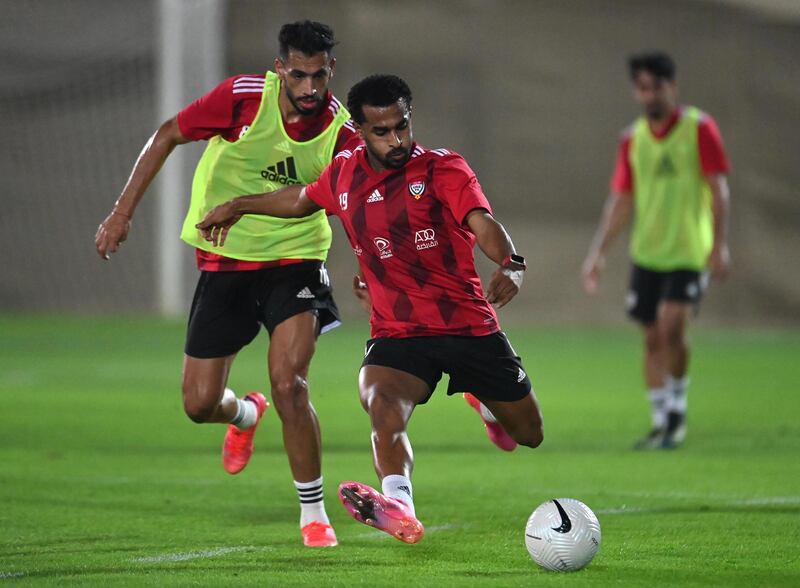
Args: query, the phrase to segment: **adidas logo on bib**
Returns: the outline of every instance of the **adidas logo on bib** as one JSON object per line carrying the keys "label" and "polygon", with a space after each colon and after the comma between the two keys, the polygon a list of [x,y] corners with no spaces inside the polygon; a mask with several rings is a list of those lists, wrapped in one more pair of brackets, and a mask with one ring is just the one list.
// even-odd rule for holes
{"label": "adidas logo on bib", "polygon": [[262,178],[268,181],[288,185],[301,183],[297,176],[294,157],[288,157],[285,161],[281,161],[275,164],[267,166],[261,173]]}

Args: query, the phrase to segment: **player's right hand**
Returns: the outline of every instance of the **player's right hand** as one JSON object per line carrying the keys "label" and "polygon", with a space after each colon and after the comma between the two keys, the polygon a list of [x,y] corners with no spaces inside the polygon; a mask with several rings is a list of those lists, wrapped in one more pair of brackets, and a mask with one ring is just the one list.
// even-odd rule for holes
{"label": "player's right hand", "polygon": [[95,237],[96,250],[102,259],[107,260],[110,258],[110,253],[115,253],[118,249],[121,243],[126,240],[131,226],[131,220],[130,216],[112,210],[112,211],[98,227]]}
{"label": "player's right hand", "polygon": [[212,208],[200,222],[196,224],[196,228],[199,229],[204,239],[210,242],[215,246],[223,246],[230,228],[233,225],[243,216],[236,212],[234,206],[233,201],[229,201]]}
{"label": "player's right hand", "polygon": [[603,255],[599,254],[590,254],[583,263],[582,270],[582,281],[584,289],[588,294],[593,294],[597,291],[599,284],[601,275],[605,265],[605,259]]}

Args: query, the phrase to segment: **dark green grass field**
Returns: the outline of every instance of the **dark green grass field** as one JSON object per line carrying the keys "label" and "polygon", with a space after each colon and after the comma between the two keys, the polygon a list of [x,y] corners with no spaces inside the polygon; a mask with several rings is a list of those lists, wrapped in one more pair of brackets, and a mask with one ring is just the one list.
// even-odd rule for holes
{"label": "dark green grass field", "polygon": [[[421,543],[410,547],[350,520],[335,498],[335,487],[344,478],[376,483],[371,465],[368,422],[357,401],[355,382],[366,326],[344,328],[322,337],[311,375],[313,397],[323,426],[325,491],[341,546],[321,552],[301,547],[297,503],[274,412],[269,411],[256,439],[256,453],[246,471],[231,477],[220,466],[221,425],[193,425],[182,413],[179,391],[183,325],[159,320],[0,316],[0,584],[47,585],[473,586],[658,585],[735,586],[800,586],[800,332],[695,329],[689,436],[685,447],[673,452],[639,453],[629,448],[648,425],[647,409],[640,382],[638,338],[633,327],[608,330],[511,329],[509,333],[534,382],[546,417],[546,441],[539,449],[503,454],[488,443],[479,420],[460,398],[447,398],[441,390],[415,414],[410,431],[418,459],[414,479],[417,511],[429,531]],[[554,497],[576,497],[591,506],[601,520],[603,539],[598,556],[588,568],[575,574],[558,574],[537,569],[523,544],[524,523],[535,505]],[[238,391],[263,388],[264,336],[239,356],[230,384]]]}

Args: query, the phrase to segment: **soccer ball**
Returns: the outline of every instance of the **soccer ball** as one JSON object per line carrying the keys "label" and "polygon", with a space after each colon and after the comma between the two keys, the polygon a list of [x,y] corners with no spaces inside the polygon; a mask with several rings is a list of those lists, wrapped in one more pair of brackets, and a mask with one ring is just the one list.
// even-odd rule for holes
{"label": "soccer ball", "polygon": [[590,508],[578,500],[567,498],[548,500],[536,508],[528,519],[525,532],[525,541],[528,552],[534,561],[543,568],[555,571],[576,571],[588,565],[598,551],[601,539],[601,531],[599,521]]}

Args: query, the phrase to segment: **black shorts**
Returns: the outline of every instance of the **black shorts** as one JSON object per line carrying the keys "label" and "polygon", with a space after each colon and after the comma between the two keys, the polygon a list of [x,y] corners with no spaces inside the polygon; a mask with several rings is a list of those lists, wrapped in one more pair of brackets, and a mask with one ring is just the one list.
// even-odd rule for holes
{"label": "black shorts", "polygon": [[503,332],[499,332],[486,336],[441,336],[394,338],[378,338],[367,341],[365,356],[362,366],[375,365],[393,368],[414,375],[427,383],[430,393],[421,403],[427,402],[444,372],[449,375],[448,395],[463,392],[470,392],[481,399],[505,401],[516,401],[525,397],[531,390],[531,382],[523,368],[522,363]]}
{"label": "black shorts", "polygon": [[652,324],[656,319],[659,304],[663,301],[685,302],[695,306],[695,310],[699,309],[699,304],[707,285],[707,274],[698,271],[688,270],[677,270],[665,272],[654,271],[632,264],[630,287],[626,301],[627,310],[630,317],[644,324]]}
{"label": "black shorts", "polygon": [[186,355],[197,358],[210,358],[223,357],[236,353],[256,337],[262,323],[271,335],[278,324],[293,316],[310,310],[318,317],[321,333],[340,325],[339,311],[334,301],[326,268],[322,261],[308,261],[277,267],[247,271],[201,272],[190,312],[185,350]]}

